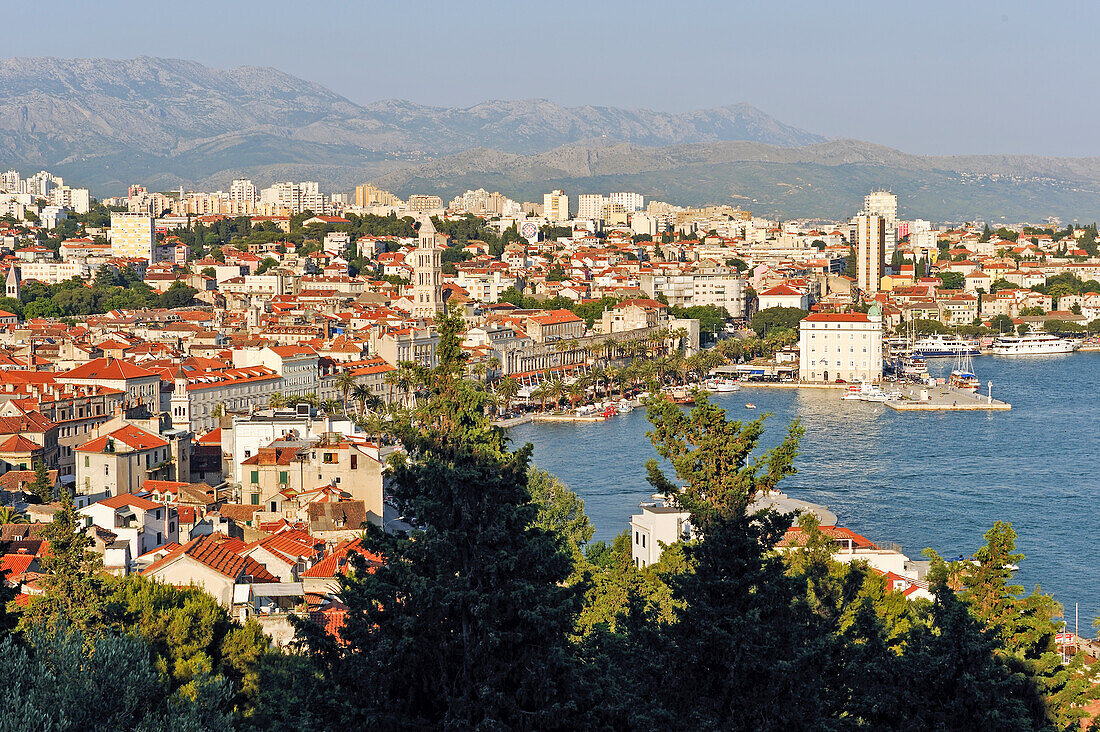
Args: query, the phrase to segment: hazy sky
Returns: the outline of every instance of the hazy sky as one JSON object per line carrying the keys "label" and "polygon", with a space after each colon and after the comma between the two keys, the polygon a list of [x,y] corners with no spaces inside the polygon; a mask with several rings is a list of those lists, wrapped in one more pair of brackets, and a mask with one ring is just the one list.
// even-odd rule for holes
{"label": "hazy sky", "polygon": [[6,52],[13,56],[112,57],[151,55],[192,59],[211,66],[267,65],[322,84],[358,103],[396,97],[433,105],[469,105],[488,99],[545,98],[567,105],[593,104],[680,111],[747,101],[784,122],[828,136],[864,139],[919,154],[1030,153],[1053,155],[1100,155],[1100,137],[1095,131],[1100,113],[1100,47],[1093,36],[1100,17],[1100,3],[939,1],[817,2],[730,2],[622,0],[545,0],[541,2],[312,2],[273,0],[252,3],[53,0],[50,4],[12,3],[4,9]]}

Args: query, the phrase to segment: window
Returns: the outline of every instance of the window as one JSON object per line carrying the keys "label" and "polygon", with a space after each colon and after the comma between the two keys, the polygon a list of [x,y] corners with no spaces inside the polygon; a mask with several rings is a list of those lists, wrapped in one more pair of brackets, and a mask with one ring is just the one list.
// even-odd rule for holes
{"label": "window", "polygon": [[280,471],[279,476],[279,481],[281,484],[285,484],[289,482],[288,479],[288,475],[289,475],[288,471]]}
{"label": "window", "polygon": [[259,470],[251,470],[251,483],[258,483],[259,479]]}
{"label": "window", "polygon": [[352,470],[357,469],[357,455],[353,454],[350,457],[350,466]]}
{"label": "window", "polygon": [[85,469],[86,468],[90,467],[90,456],[85,456],[84,465]]}
{"label": "window", "polygon": [[323,462],[326,464],[334,464],[338,462],[338,457],[336,453],[331,453],[327,452],[323,454]]}
{"label": "window", "polygon": [[156,543],[158,546],[163,543],[162,542],[162,533],[157,531],[156,536]]}
{"label": "window", "polygon": [[259,505],[259,494],[254,493],[250,495],[250,499],[251,505]]}

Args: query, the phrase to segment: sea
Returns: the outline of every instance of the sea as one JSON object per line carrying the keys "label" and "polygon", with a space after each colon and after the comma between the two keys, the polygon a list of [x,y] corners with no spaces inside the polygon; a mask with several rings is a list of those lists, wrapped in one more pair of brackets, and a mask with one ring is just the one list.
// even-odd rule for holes
{"label": "sea", "polygon": [[[1081,633],[1092,636],[1091,623],[1100,613],[1100,444],[1097,427],[1100,416],[1100,352],[1040,356],[979,356],[972,362],[985,394],[991,381],[993,397],[1011,403],[1011,411],[896,412],[881,404],[841,401],[841,390],[747,387],[736,393],[710,396],[734,419],[748,420],[767,415],[761,451],[780,442],[791,419],[802,419],[805,429],[794,473],[779,486],[791,496],[826,506],[838,516],[838,522],[880,544],[896,544],[915,560],[927,546],[948,559],[971,555],[996,520],[1010,521],[1018,534],[1017,547],[1025,556],[1015,579],[1028,592],[1037,587],[1062,603],[1069,631],[1079,617]],[[653,494],[645,479],[645,461],[657,456],[646,434],[650,426],[642,408],[601,423],[529,423],[509,429],[514,444],[533,443],[535,464],[559,477],[584,500],[586,511],[595,527],[594,540],[609,540],[627,529],[630,517]],[[946,376],[954,365],[950,359],[928,359],[930,375]]]}

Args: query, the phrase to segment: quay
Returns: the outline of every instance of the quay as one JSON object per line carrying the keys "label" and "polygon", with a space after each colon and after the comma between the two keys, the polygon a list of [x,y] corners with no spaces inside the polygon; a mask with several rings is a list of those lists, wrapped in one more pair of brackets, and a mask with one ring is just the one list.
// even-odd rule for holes
{"label": "quay", "polygon": [[899,385],[898,389],[902,392],[904,398],[883,402],[886,406],[897,411],[1006,411],[1011,409],[1011,404],[977,393],[961,390],[946,386]]}

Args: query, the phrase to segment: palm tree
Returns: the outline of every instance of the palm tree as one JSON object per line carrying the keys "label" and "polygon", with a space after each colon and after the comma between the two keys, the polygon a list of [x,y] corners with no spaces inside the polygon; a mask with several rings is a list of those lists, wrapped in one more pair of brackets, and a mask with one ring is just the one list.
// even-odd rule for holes
{"label": "palm tree", "polygon": [[562,398],[567,394],[568,388],[562,379],[555,377],[552,381],[547,384],[549,395],[553,400],[556,412]]}
{"label": "palm tree", "polygon": [[369,434],[376,437],[376,444],[381,448],[382,440],[382,434],[385,430],[386,424],[386,420],[381,414],[375,413],[369,413],[357,420],[357,425]]}
{"label": "palm tree", "polygon": [[0,506],[0,524],[25,524],[29,522],[28,517],[24,514],[9,506]]}
{"label": "palm tree", "polygon": [[502,379],[496,385],[496,393],[500,396],[503,401],[505,411],[509,411],[510,403],[518,394],[520,390],[519,382],[516,379],[509,376]]}
{"label": "palm tree", "polygon": [[370,397],[375,396],[368,385],[361,383],[356,383],[351,392],[351,397],[359,403],[359,416],[363,415],[366,411],[366,402]]}
{"label": "palm tree", "polygon": [[541,411],[546,412],[546,402],[549,395],[548,384],[540,384],[533,390],[531,395],[541,400]]}
{"label": "palm tree", "polygon": [[487,360],[487,366],[492,377],[491,381],[495,381],[499,379],[498,373],[501,368],[501,362],[499,358],[494,355]]}
{"label": "palm tree", "polygon": [[567,387],[567,389],[569,400],[571,407],[575,408],[577,403],[583,399],[586,393],[587,389],[585,381],[579,378]]}
{"label": "palm tree", "polygon": [[[341,411],[341,404],[335,399],[325,399],[320,404],[320,409],[329,414],[335,414]],[[346,413],[346,407],[345,409],[345,415]]]}
{"label": "palm tree", "polygon": [[287,402],[286,397],[280,392],[274,392],[268,396],[268,405],[273,409],[279,409],[286,406]]}
{"label": "palm tree", "polygon": [[349,393],[354,389],[357,384],[357,379],[350,371],[346,369],[337,375],[334,384],[341,392],[343,397],[343,408],[345,416],[347,416],[347,405]]}
{"label": "palm tree", "polygon": [[488,372],[488,366],[485,361],[479,361],[470,365],[470,370],[471,374],[480,381],[483,381]]}

